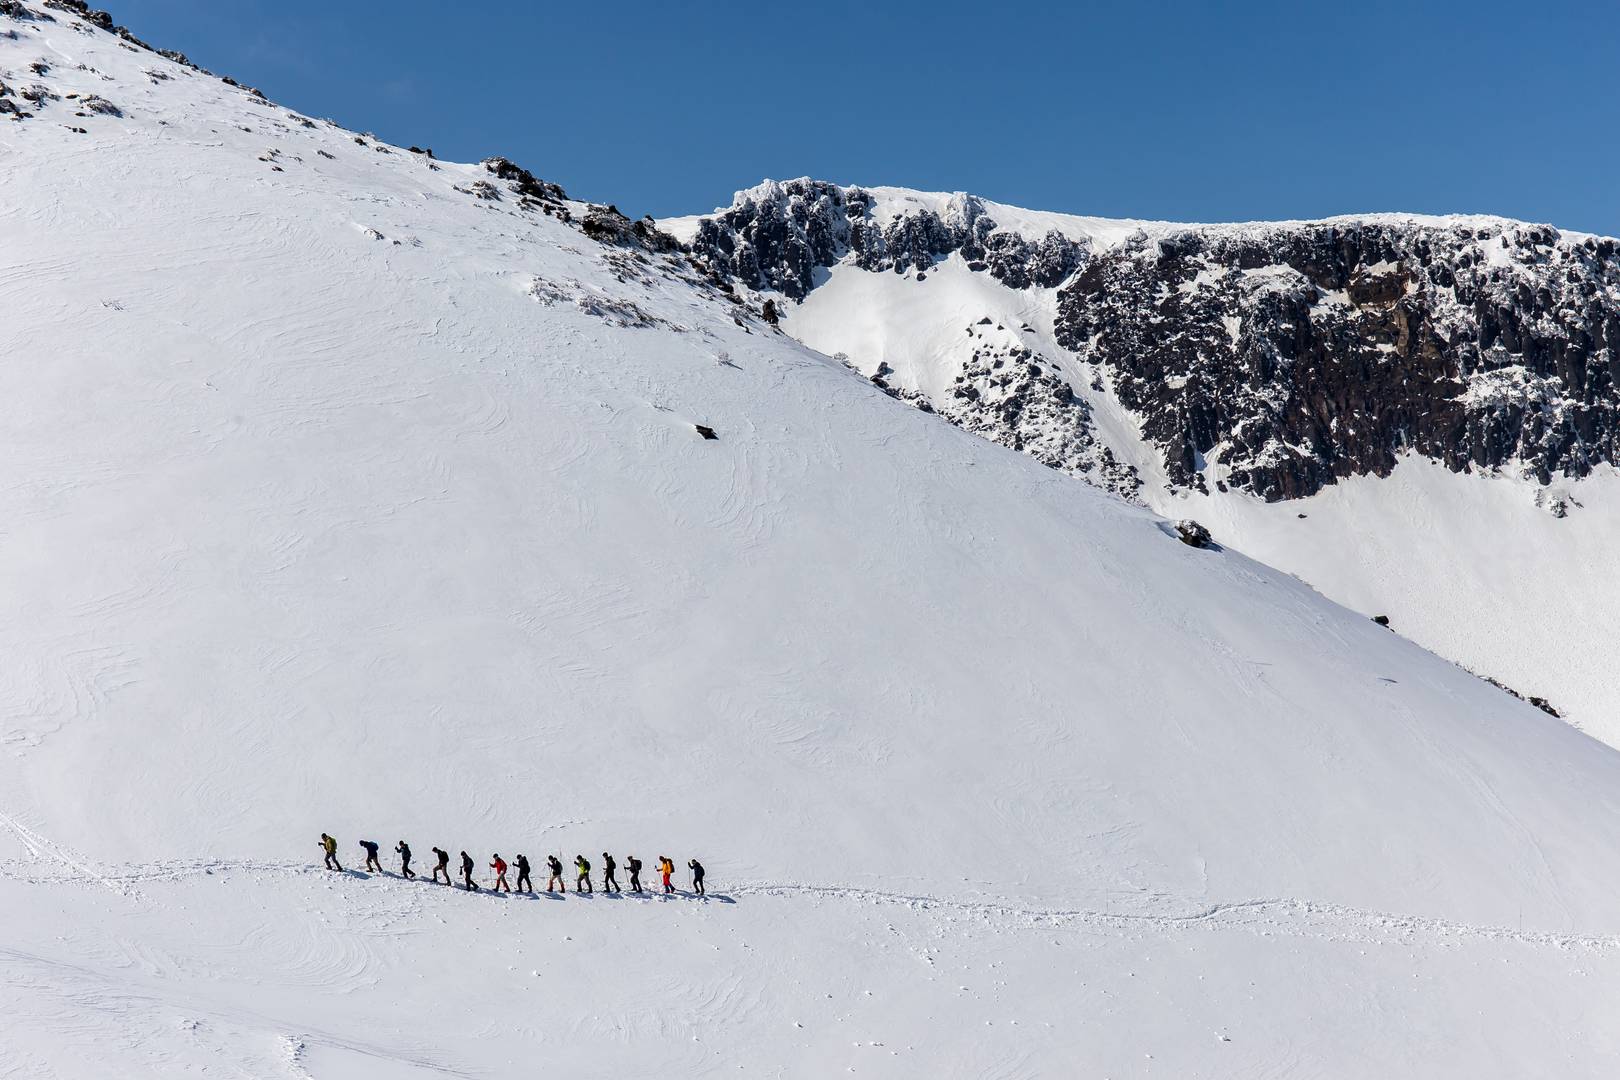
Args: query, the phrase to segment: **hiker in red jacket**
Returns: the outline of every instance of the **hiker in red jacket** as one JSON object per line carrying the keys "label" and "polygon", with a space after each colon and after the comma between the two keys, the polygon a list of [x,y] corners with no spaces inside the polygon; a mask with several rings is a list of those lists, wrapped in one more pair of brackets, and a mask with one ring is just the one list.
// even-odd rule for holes
{"label": "hiker in red jacket", "polygon": [[512,892],[506,880],[506,874],[507,864],[497,852],[493,857],[493,861],[490,865],[496,872],[496,882],[492,891],[503,891]]}

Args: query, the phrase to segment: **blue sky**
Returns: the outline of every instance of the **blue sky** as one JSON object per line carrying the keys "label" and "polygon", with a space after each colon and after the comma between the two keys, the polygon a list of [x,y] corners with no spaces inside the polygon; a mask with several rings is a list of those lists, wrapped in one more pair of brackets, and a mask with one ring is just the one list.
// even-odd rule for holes
{"label": "blue sky", "polygon": [[1204,221],[1317,216],[1371,210],[1490,212],[1614,235],[1620,226],[1620,4],[1504,3],[1109,3],[824,2],[819,4],[444,2],[352,0],[108,0],[114,17],[157,46],[176,48],[294,108],[460,161],[502,153],[583,197],[658,216],[708,210],[761,178],[812,175],[841,182],[971,191],[1012,204],[1080,213]]}

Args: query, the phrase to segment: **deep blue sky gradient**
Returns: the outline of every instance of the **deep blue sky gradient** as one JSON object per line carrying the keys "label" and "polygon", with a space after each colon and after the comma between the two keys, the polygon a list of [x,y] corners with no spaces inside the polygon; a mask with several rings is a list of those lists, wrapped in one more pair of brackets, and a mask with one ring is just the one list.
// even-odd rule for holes
{"label": "deep blue sky gradient", "polygon": [[1204,221],[1321,216],[1361,211],[1490,212],[1608,234],[1620,233],[1620,3],[1476,2],[1034,3],[897,2],[793,4],[460,2],[456,0],[106,0],[116,20],[159,47],[173,48],[296,109],[461,161],[503,153],[581,198],[614,202],[632,216],[705,212],[762,178],[811,175],[840,182],[972,191],[1003,202],[1075,213]]}

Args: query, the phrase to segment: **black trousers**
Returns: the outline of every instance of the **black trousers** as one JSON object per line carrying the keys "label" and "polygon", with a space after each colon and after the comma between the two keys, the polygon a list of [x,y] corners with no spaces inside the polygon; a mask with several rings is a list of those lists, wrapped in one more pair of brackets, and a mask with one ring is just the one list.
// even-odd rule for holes
{"label": "black trousers", "polygon": [[621,891],[614,873],[610,871],[604,875],[604,890]]}
{"label": "black trousers", "polygon": [[379,873],[383,871],[376,855],[368,852],[366,866],[367,870],[374,870]]}
{"label": "black trousers", "polygon": [[472,881],[471,870],[463,870],[465,887],[469,891],[476,891],[479,887]]}
{"label": "black trousers", "polygon": [[530,874],[528,870],[521,870],[517,879],[517,887],[518,891],[533,891],[533,887],[530,878]]}
{"label": "black trousers", "polygon": [[590,879],[587,873],[581,873],[576,880],[576,892],[582,891],[589,892],[593,891]]}
{"label": "black trousers", "polygon": [[403,877],[410,879],[416,876],[410,867],[410,860],[407,856],[402,859],[402,866],[401,873]]}
{"label": "black trousers", "polygon": [[435,867],[431,879],[437,883],[439,874],[443,873],[444,877],[444,883],[448,885],[452,883],[448,871],[447,864],[440,864]]}
{"label": "black trousers", "polygon": [[699,895],[705,895],[703,880],[703,876],[696,876],[693,880],[693,890]]}
{"label": "black trousers", "polygon": [[342,867],[338,862],[334,853],[327,853],[325,856],[325,862],[326,868],[338,871],[342,871]]}
{"label": "black trousers", "polygon": [[639,877],[639,871],[632,870],[630,873],[630,887],[632,892],[641,892],[642,888]]}

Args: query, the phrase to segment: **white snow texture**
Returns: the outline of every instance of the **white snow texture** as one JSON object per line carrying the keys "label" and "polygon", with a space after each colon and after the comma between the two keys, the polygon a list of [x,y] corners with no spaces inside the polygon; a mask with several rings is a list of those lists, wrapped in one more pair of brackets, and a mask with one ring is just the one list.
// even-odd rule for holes
{"label": "white snow texture", "polygon": [[[1236,550],[1185,547],[1161,519],[890,399],[838,362],[760,324],[688,279],[681,259],[602,246],[556,218],[462,190],[489,176],[316,123],[54,11],[54,22],[0,17],[0,73],[63,94],[0,134],[0,912],[0,1075],[24,1077],[502,1077],[566,1075],[1141,1077],[1614,1076],[1620,983],[1620,755]],[[705,861],[710,897],[502,897],[319,867],[323,829],[352,871],[361,838],[475,857],[559,854]],[[102,95],[122,113],[76,113],[72,93]]]}

